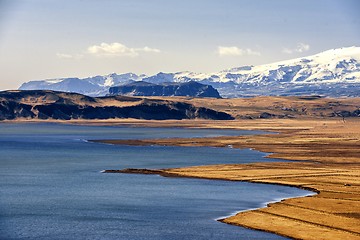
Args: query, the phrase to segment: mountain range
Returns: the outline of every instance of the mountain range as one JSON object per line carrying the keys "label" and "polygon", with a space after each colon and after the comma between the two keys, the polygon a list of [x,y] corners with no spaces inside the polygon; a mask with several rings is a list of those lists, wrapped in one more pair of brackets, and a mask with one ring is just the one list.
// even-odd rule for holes
{"label": "mountain range", "polygon": [[139,81],[143,81],[154,84],[173,83],[181,83],[193,81],[210,85],[219,91],[220,95],[227,98],[256,96],[265,95],[287,96],[292,95],[307,95],[312,94],[336,97],[346,96],[347,97],[353,97],[360,96],[360,47],[348,47],[329,50],[315,55],[258,66],[243,66],[209,74],[189,72],[165,73],[161,72],[153,76],[139,75],[133,73],[119,74],[113,73],[108,75],[91,77],[82,79],[76,78],[64,78],[34,81],[27,82],[21,85],[20,90],[51,90],[80,93],[91,96],[104,96],[108,94],[111,87],[120,86]]}

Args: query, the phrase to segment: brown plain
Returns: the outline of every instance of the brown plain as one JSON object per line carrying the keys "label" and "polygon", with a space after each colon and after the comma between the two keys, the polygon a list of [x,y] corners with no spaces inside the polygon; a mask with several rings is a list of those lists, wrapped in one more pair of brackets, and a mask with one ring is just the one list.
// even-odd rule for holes
{"label": "brown plain", "polygon": [[249,136],[202,138],[187,138],[143,140],[106,140],[101,142],[116,144],[141,145],[150,145],[154,144],[170,146],[203,146],[245,148],[250,148],[270,153],[269,157],[293,160],[297,160],[291,162],[215,165],[168,169],[161,170],[161,174],[167,176],[188,177],[286,185],[311,190],[317,193],[312,196],[289,199],[270,204],[265,208],[242,212],[221,221],[226,223],[274,233],[296,239],[360,239],[360,120],[353,118],[346,119],[322,117],[334,110],[329,104],[336,107],[343,105],[350,110],[358,109],[359,99],[323,99],[312,101],[306,101],[295,98],[275,98],[263,97],[254,99],[216,100],[206,101],[199,99],[191,100],[193,104],[208,105],[217,110],[225,109],[235,115],[255,115],[266,110],[268,113],[272,109],[303,109],[306,103],[306,112],[292,110],[296,115],[296,119],[270,119],[219,121],[198,120],[194,121],[156,121],[126,120],[112,124],[147,126],[177,126],[203,128],[222,128],[276,131],[280,134],[272,134]]}

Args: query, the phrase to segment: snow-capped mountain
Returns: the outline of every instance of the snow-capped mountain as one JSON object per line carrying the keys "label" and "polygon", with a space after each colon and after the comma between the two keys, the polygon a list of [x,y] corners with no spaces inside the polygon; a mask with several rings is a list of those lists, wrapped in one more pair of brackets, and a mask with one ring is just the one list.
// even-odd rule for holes
{"label": "snow-capped mountain", "polygon": [[191,72],[165,73],[161,72],[153,76],[136,75],[131,73],[119,75],[113,74],[83,79],[72,78],[47,80],[43,81],[33,81],[23,84],[19,89],[45,89],[76,92],[91,95],[99,95],[106,94],[109,87],[128,83],[130,81],[144,81],[156,84],[167,82],[180,82],[197,81],[202,83],[211,85],[218,90],[223,97],[237,97],[263,95],[302,95],[317,94],[329,96],[360,96],[360,47],[350,47],[330,50],[311,56],[258,66],[245,66],[234,68],[211,74],[199,74]]}
{"label": "snow-capped mountain", "polygon": [[146,76],[144,75],[138,75],[131,73],[119,74],[113,73],[108,75],[102,76],[98,76],[90,77],[82,79],[76,78],[64,78],[44,80],[32,81],[22,84],[19,90],[50,90],[67,92],[71,92],[83,94],[91,96],[103,96],[108,94],[109,88],[113,86],[117,86],[129,83],[135,81],[139,81]]}

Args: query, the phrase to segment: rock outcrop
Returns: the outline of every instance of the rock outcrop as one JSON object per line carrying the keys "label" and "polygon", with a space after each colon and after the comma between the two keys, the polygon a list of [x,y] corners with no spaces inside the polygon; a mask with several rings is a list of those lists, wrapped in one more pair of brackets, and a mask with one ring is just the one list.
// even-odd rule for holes
{"label": "rock outcrop", "polygon": [[134,82],[124,85],[109,88],[110,95],[117,95],[140,96],[179,96],[200,97],[204,97],[221,98],[221,97],[217,90],[211,86],[192,81],[188,82],[180,83],[166,83],[156,84],[143,81],[138,82]]}

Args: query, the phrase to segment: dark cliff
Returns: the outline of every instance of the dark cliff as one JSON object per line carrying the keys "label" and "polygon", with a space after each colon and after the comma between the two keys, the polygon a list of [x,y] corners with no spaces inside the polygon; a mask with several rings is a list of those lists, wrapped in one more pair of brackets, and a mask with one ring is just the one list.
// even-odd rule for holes
{"label": "dark cliff", "polygon": [[169,83],[155,84],[147,82],[142,81],[138,82],[132,82],[132,83],[120,86],[112,87],[109,90],[110,95],[119,95],[142,96],[181,96],[198,97],[202,97],[221,98],[217,90],[211,86],[192,81],[183,83]]}
{"label": "dark cliff", "polygon": [[196,107],[191,104],[182,102],[162,100],[127,97],[118,96],[94,98],[79,94],[50,91],[35,90],[33,91],[8,91],[0,92],[0,120],[33,119],[54,119],[59,120],[82,119],[101,119],[128,118],[161,120],[170,119],[194,119],[198,118],[220,120],[230,120],[234,118],[229,114],[202,107]]}

